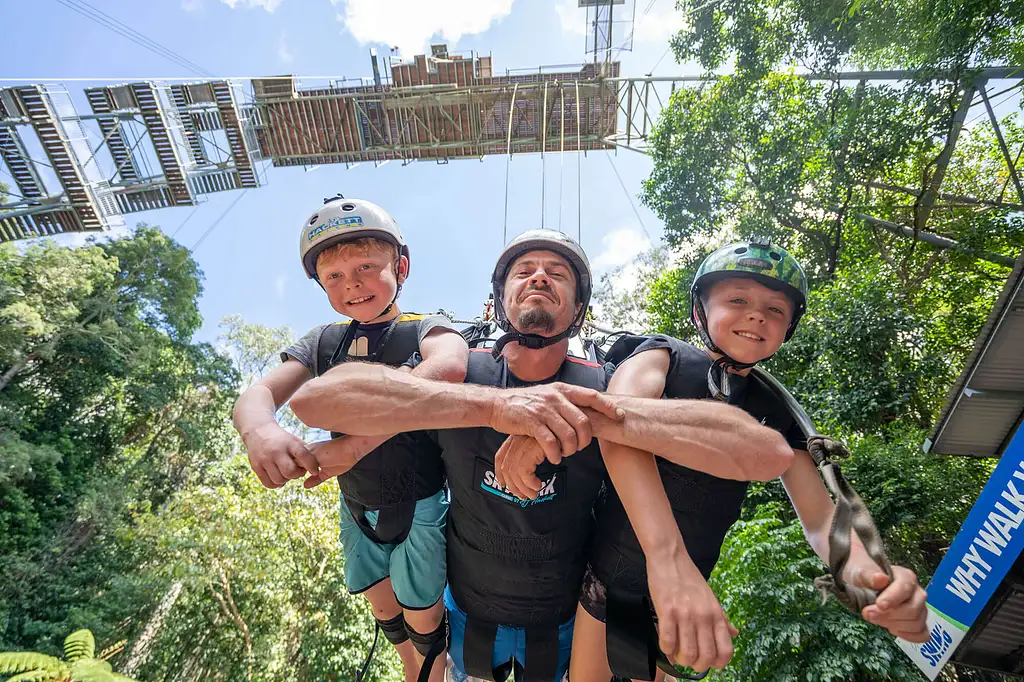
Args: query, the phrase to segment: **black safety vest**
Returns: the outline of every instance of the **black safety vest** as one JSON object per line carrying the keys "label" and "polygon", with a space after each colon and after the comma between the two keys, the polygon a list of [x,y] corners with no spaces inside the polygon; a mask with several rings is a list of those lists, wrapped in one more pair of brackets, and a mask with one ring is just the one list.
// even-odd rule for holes
{"label": "black safety vest", "polygon": [[[642,658],[636,653],[637,635],[652,634],[655,649],[658,637],[652,631],[645,557],[618,495],[610,488],[596,511],[597,522],[590,562],[593,572],[607,587],[607,626],[609,662],[615,675],[640,679],[652,679],[651,657],[645,653]],[[748,486],[748,482],[723,479],[657,458],[658,471],[689,555],[705,579],[709,577],[719,557],[722,544],[729,529],[739,519]],[[706,379],[712,361],[705,352],[688,343],[666,337],[657,337],[673,356],[663,397],[679,399],[712,399]],[[728,374],[733,386],[729,401],[769,426],[784,432],[793,426],[793,420],[783,404],[759,381]],[[634,336],[619,342],[630,352],[652,337]],[[613,354],[609,352],[618,361],[629,354]]]}
{"label": "black safety vest", "polygon": [[[592,523],[592,508],[604,484],[605,471],[597,440],[556,466],[545,460],[535,472],[544,484],[537,501],[520,500],[494,484],[494,455],[507,436],[489,428],[466,428],[439,431],[437,436],[443,452],[452,499],[447,518],[447,551],[449,587],[458,606],[468,614],[463,658],[469,675],[486,679],[502,679],[506,671],[491,669],[494,638],[498,624],[526,628],[528,667],[525,680],[552,680],[558,665],[558,626],[574,616],[586,563],[587,542]],[[466,383],[508,388],[509,372],[505,358],[495,360],[488,349],[471,352]],[[607,383],[606,369],[595,363],[568,357],[552,380],[604,391]]]}
{"label": "black safety vest", "polygon": [[[444,471],[438,446],[423,431],[397,434],[363,458],[352,469],[336,478],[343,498],[357,523],[368,538],[380,544],[401,543],[412,527],[416,501],[435,495],[444,486]],[[325,327],[318,341],[316,353],[316,372],[318,376],[329,370],[331,357],[336,357],[335,365],[350,360],[364,360],[399,367],[419,349],[419,321],[425,316],[405,314],[396,319],[381,339],[377,352],[368,358],[351,357],[346,354],[339,358],[336,353],[346,334],[348,323],[337,323]],[[367,510],[378,510],[378,520],[375,528],[370,525],[365,516]],[[331,433],[333,438],[343,434]]]}

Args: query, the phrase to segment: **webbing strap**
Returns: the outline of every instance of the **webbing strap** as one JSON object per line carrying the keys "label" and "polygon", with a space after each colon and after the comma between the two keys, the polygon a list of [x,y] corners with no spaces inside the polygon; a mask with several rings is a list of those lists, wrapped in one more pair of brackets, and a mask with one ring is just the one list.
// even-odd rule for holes
{"label": "webbing strap", "polygon": [[478,620],[471,616],[467,616],[463,641],[463,660],[465,671],[469,676],[492,681],[498,679],[492,666],[493,651],[497,632],[497,624]]}
{"label": "webbing strap", "polygon": [[367,657],[361,669],[356,672],[355,682],[362,682],[371,663],[372,662],[381,628],[379,623],[376,623],[373,641]]}
{"label": "webbing strap", "polygon": [[840,441],[818,434],[810,418],[789,391],[766,371],[758,367],[751,372],[780,398],[806,437],[808,451],[835,499],[835,510],[829,534],[829,573],[816,579],[813,584],[822,592],[823,601],[831,593],[846,607],[859,614],[864,607],[874,603],[878,595],[875,590],[848,585],[842,578],[842,572],[849,559],[851,547],[851,532],[855,531],[872,559],[893,580],[892,569],[877,529],[863,501],[844,476],[837,462],[850,456],[848,449]]}
{"label": "webbing strap", "polygon": [[552,628],[538,627],[526,627],[526,636],[525,658],[523,676],[524,682],[551,682],[557,675],[559,660],[559,640],[557,627]]}
{"label": "webbing strap", "polygon": [[655,657],[656,646],[652,648],[649,630],[653,629],[652,615],[644,599],[640,597],[618,594],[616,590],[608,589],[606,603],[606,646],[609,668],[616,677],[639,680],[653,680],[656,672]]}
{"label": "webbing strap", "polygon": [[836,460],[848,458],[851,454],[842,443],[825,436],[808,436],[808,450],[822,474],[827,485],[835,497],[836,507],[829,536],[829,574],[815,579],[815,586],[820,589],[825,600],[830,592],[846,606],[856,612],[875,602],[878,594],[873,590],[846,584],[840,577],[849,559],[851,544],[851,530],[856,532],[869,556],[881,567],[891,581],[893,577],[892,569],[885,552],[881,538],[869,513],[861,498],[842,473]]}
{"label": "webbing strap", "polygon": [[384,507],[377,510],[378,516],[376,527],[372,526],[366,517],[367,507],[349,498],[343,498],[346,505],[360,529],[367,538],[377,544],[399,544],[407,538],[413,524],[415,513],[416,501],[412,500]]}
{"label": "webbing strap", "polygon": [[426,653],[417,678],[417,682],[429,682],[430,675],[434,664],[437,658],[447,647],[450,634],[446,618],[442,618],[442,622],[438,627],[444,629],[445,636],[436,638],[431,645],[430,649]]}

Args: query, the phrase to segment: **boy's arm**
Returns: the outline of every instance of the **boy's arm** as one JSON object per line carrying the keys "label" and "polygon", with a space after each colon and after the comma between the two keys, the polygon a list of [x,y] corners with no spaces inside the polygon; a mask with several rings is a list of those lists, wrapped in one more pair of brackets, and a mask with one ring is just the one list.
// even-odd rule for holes
{"label": "boy's arm", "polygon": [[452,383],[462,383],[466,378],[469,352],[468,345],[461,333],[449,327],[436,326],[431,329],[419,344],[422,361],[412,370],[412,374],[421,378]]}
{"label": "boy's arm", "polygon": [[[650,594],[659,620],[658,627],[660,649],[671,659],[700,671],[713,667],[724,668],[734,653],[731,639],[736,633],[717,600],[688,554],[662,483],[654,457],[649,453],[605,440],[600,440],[601,450],[611,480],[624,507],[646,557]],[[666,374],[669,368],[669,356],[666,348],[643,352],[621,364],[609,386],[609,392],[659,400],[664,391]]]}
{"label": "boy's arm", "polygon": [[308,369],[297,360],[289,359],[245,390],[236,402],[233,415],[234,425],[245,445],[251,466],[263,484],[269,488],[281,487],[289,480],[301,477],[306,473],[315,474],[318,469],[316,461],[302,440],[281,428],[276,421],[276,412],[309,378]]}
{"label": "boy's arm", "polygon": [[[913,642],[926,642],[929,636],[926,623],[926,591],[919,585],[915,573],[903,567],[893,566],[894,579],[891,584],[882,569],[870,558],[856,533],[851,531],[851,544],[850,557],[844,569],[843,580],[850,584],[881,591],[876,603],[863,609],[861,614],[864,619],[888,630],[891,634]],[[835,507],[812,459],[806,451],[796,451],[792,467],[781,476],[783,484],[798,516],[809,544],[824,563],[829,564],[829,534]]]}

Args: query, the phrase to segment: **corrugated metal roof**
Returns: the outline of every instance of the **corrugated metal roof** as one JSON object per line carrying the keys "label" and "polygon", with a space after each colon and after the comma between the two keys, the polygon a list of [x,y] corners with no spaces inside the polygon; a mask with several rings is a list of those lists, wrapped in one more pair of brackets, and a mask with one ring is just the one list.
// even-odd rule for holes
{"label": "corrugated metal roof", "polygon": [[963,371],[951,389],[929,441],[931,452],[943,454],[997,457],[1001,455],[1011,436],[1019,426],[1024,415],[1024,285],[1024,253],[1017,260],[1007,282],[981,332]]}
{"label": "corrugated metal roof", "polygon": [[1024,558],[1020,558],[1015,564],[954,655],[954,662],[969,666],[1020,676],[1024,675]]}

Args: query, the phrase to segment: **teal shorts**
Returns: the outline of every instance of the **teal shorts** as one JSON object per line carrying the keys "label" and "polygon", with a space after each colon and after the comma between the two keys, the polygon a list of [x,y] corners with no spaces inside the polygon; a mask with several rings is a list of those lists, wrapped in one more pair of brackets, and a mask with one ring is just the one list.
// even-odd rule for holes
{"label": "teal shorts", "polygon": [[[408,609],[426,609],[435,604],[442,595],[446,584],[446,550],[445,527],[448,505],[446,494],[443,490],[430,497],[419,500],[416,504],[413,525],[404,541],[397,544],[378,544],[364,536],[343,499],[340,505],[340,537],[345,557],[344,571],[347,589],[354,594],[362,593],[389,576],[399,605]],[[372,527],[376,527],[378,512],[366,511],[366,518]]]}

